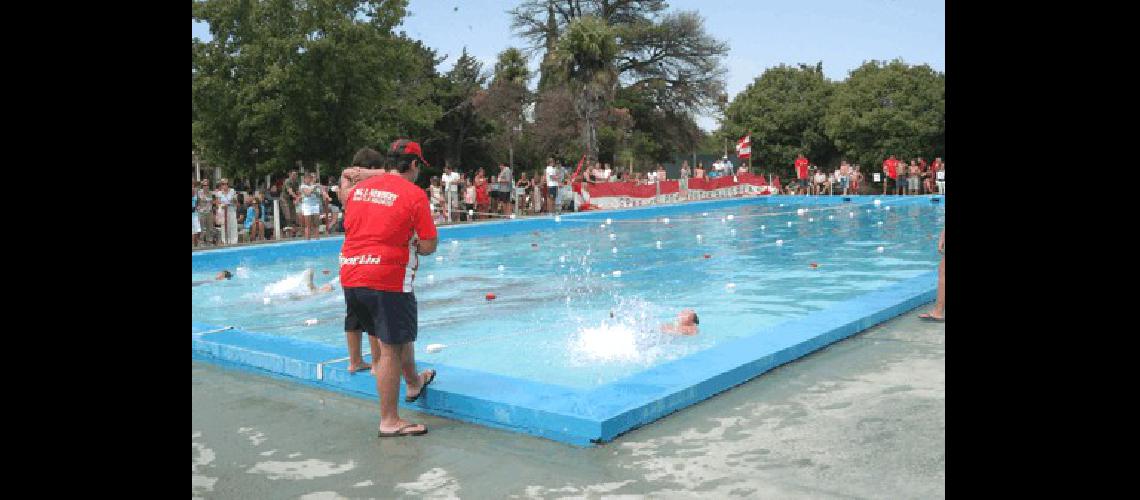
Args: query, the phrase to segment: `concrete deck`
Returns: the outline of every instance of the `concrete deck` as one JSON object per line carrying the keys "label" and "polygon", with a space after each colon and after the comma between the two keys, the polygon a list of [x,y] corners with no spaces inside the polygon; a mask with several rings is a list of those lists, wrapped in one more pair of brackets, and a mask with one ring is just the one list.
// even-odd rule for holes
{"label": "concrete deck", "polygon": [[402,497],[523,498],[632,496],[660,498],[941,498],[945,496],[945,325],[921,322],[917,316],[926,306],[857,334],[719,395],[593,448],[580,448],[542,439],[401,409],[402,417],[429,426],[427,436],[376,439],[377,402],[192,361],[192,496],[206,498],[383,498]]}

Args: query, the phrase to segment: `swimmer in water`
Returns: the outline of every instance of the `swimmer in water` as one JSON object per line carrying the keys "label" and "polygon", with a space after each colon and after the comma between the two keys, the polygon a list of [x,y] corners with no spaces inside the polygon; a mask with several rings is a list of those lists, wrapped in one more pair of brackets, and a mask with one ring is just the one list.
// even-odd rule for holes
{"label": "swimmer in water", "polygon": [[698,334],[699,324],[699,318],[694,310],[690,309],[684,309],[678,315],[678,321],[675,323],[668,323],[661,325],[661,332],[669,334],[690,336]]}
{"label": "swimmer in water", "polygon": [[339,276],[328,283],[319,287],[315,285],[314,278],[315,274],[313,268],[308,268],[298,275],[291,275],[275,283],[268,285],[265,290],[265,295],[287,296],[292,299],[300,299],[317,294],[331,292],[335,289],[334,284],[339,282]]}
{"label": "swimmer in water", "polygon": [[204,280],[192,281],[192,286],[196,286],[208,283],[212,281],[218,281],[231,279],[233,275],[229,270],[223,270],[217,274],[213,280]]}

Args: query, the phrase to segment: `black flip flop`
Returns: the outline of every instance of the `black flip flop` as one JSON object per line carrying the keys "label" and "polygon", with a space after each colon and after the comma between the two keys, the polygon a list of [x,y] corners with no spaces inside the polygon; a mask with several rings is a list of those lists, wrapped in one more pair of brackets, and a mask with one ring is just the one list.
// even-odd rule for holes
{"label": "black flip flop", "polygon": [[391,437],[416,436],[427,434],[428,431],[426,426],[420,431],[406,432],[402,432],[406,429],[420,425],[421,424],[408,424],[398,429],[394,432],[388,432],[378,431],[378,438]]}
{"label": "black flip flop", "polygon": [[434,379],[436,375],[436,370],[431,369],[431,373],[429,377],[423,383],[419,392],[414,397],[410,396],[405,396],[405,402],[414,402],[420,398],[423,395],[426,388]]}
{"label": "black flip flop", "polygon": [[931,322],[938,322],[940,323],[945,322],[945,318],[937,318],[931,315],[927,314],[920,314],[919,317],[921,320]]}

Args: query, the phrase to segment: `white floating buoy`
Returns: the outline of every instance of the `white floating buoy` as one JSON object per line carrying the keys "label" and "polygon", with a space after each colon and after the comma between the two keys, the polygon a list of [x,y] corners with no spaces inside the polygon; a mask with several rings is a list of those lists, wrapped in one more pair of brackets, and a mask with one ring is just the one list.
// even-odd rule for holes
{"label": "white floating buoy", "polygon": [[776,246],[782,246],[783,244],[783,240],[781,239],[776,240]]}
{"label": "white floating buoy", "polygon": [[884,209],[885,210],[889,211],[892,208],[889,206],[885,206]]}
{"label": "white floating buoy", "polygon": [[812,222],[814,222],[814,218],[809,218],[809,223]]}
{"label": "white floating buoy", "polygon": [[885,250],[883,246],[878,246],[876,250],[879,253],[883,253]]}
{"label": "white floating buoy", "polygon": [[559,261],[560,263],[564,263],[566,261],[566,257],[564,255],[559,257]]}
{"label": "white floating buoy", "polygon": [[828,220],[833,220],[834,218],[834,216],[832,215],[828,215]]}
{"label": "white floating buoy", "polygon": [[761,225],[760,228],[761,230],[765,230],[766,229],[766,225]]}
{"label": "white floating buoy", "polygon": [[612,272],[613,277],[620,277],[622,276],[622,272],[618,270],[616,270]]}
{"label": "white floating buoy", "polygon": [[731,289],[735,288],[736,285],[733,283],[728,283],[724,286],[726,286],[726,288]]}
{"label": "white floating buoy", "polygon": [[802,209],[797,209],[796,213],[798,214],[796,215],[803,215],[805,212],[805,210],[801,208]]}
{"label": "white floating buoy", "polygon": [[782,203],[778,205],[780,206],[778,207],[783,207],[786,205]]}
{"label": "white floating buoy", "polygon": [[665,224],[669,224],[670,220],[670,219],[666,217],[667,218],[663,218],[662,221]]}
{"label": "white floating buoy", "polygon": [[610,233],[609,236],[610,240],[614,240],[616,239],[616,235],[614,233]]}
{"label": "white floating buoy", "polygon": [[618,254],[618,249],[615,247],[612,248],[612,253],[616,254],[617,252]]}
{"label": "white floating buoy", "polygon": [[849,213],[849,217],[854,217],[854,212],[852,211],[850,212]]}
{"label": "white floating buoy", "polygon": [[436,353],[441,351],[446,348],[447,345],[435,343],[437,344],[429,344],[426,348],[427,353]]}
{"label": "white floating buoy", "polygon": [[658,240],[658,241],[655,242],[655,245],[657,249],[661,249],[662,247],[662,242]]}
{"label": "white floating buoy", "polygon": [[316,319],[308,319],[303,323],[308,326],[314,325],[318,323],[318,320]]}
{"label": "white floating buoy", "polygon": [[882,221],[878,221],[877,224],[877,226],[882,226],[883,224],[883,222]]}
{"label": "white floating buoy", "polygon": [[734,215],[731,214],[726,217],[728,221],[734,220]]}
{"label": "white floating buoy", "polygon": [[454,246],[459,244],[458,240],[452,240],[451,243]]}
{"label": "white floating buoy", "polygon": [[604,224],[600,224],[599,227],[603,229],[606,227],[606,224],[602,223]]}
{"label": "white floating buoy", "polygon": [[516,219],[516,215],[514,214],[510,214],[509,217],[511,219]]}
{"label": "white floating buoy", "polygon": [[702,240],[703,238],[704,237],[700,234],[697,234],[696,237],[698,241]]}
{"label": "white floating buoy", "polygon": [[503,265],[499,265],[497,269],[501,272],[505,270],[505,266]]}
{"label": "white floating buoy", "polygon": [[736,230],[735,229],[731,229],[730,232],[731,235],[735,235],[736,234]]}
{"label": "white floating buoy", "polygon": [[264,297],[263,300],[263,304],[265,304],[267,305],[271,303],[271,298],[269,297]]}
{"label": "white floating buoy", "polygon": [[875,199],[873,202],[873,204],[877,206],[881,205],[882,201],[879,199]]}
{"label": "white floating buoy", "polygon": [[787,227],[792,227],[793,223],[789,221],[788,223],[787,221]]}
{"label": "white floating buoy", "polygon": [[605,221],[605,222],[607,225],[612,224],[612,220],[611,218],[607,218]]}
{"label": "white floating buoy", "polygon": [[867,213],[871,213],[871,210],[869,209],[866,210]]}
{"label": "white floating buoy", "polygon": [[726,220],[723,216],[720,220],[720,222],[725,223],[726,221]]}
{"label": "white floating buoy", "polygon": [[702,215],[702,216],[706,216],[707,218],[708,214],[707,212],[703,212]]}
{"label": "white floating buoy", "polygon": [[444,259],[444,257],[442,256],[437,256],[436,259],[436,261],[443,261]]}
{"label": "white floating buoy", "polygon": [[585,255],[587,256],[591,255],[591,249],[587,249],[586,253]]}
{"label": "white floating buoy", "polygon": [[434,281],[434,275],[428,275],[427,279],[429,283],[435,282]]}
{"label": "white floating buoy", "polygon": [[554,222],[559,222],[561,221],[561,217],[559,216],[555,216],[554,220],[556,221]]}

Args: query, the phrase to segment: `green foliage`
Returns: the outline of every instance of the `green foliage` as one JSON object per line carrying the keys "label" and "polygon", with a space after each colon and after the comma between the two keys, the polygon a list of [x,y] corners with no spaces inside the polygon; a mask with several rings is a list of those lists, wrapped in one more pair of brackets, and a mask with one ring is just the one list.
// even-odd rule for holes
{"label": "green foliage", "polygon": [[392,27],[404,17],[406,1],[363,1],[329,0],[294,1],[204,0],[193,2],[193,19],[209,23],[212,41],[193,40],[193,118],[192,136],[206,160],[234,176],[284,172],[300,161],[307,170],[318,162],[330,170],[345,165],[355,150],[365,144],[383,147],[394,134],[433,122],[439,111],[424,92],[409,92],[401,85],[410,78],[422,77],[433,59],[420,44],[392,34]]}
{"label": "green foliage", "polygon": [[751,132],[752,162],[764,170],[782,175],[788,175],[798,154],[804,154],[816,165],[830,167],[838,164],[837,151],[824,132],[823,121],[836,85],[823,77],[822,62],[813,66],[801,65],[794,67],[782,65],[767,69],[758,77],[727,106],[718,136],[722,141],[727,138],[733,146],[736,140]]}
{"label": "green foliage", "polygon": [[943,156],[945,140],[945,76],[926,65],[910,66],[898,60],[887,62],[870,61],[852,71],[847,80],[840,85],[832,99],[823,123],[827,135],[848,159],[876,169],[889,154],[902,158]]}

